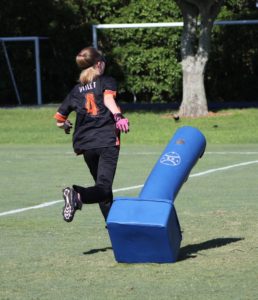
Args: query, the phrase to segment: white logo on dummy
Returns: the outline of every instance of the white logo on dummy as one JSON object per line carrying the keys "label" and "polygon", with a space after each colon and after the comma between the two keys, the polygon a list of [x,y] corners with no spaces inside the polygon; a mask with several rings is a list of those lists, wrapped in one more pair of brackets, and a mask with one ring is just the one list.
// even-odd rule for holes
{"label": "white logo on dummy", "polygon": [[181,162],[181,158],[179,154],[175,152],[169,152],[165,154],[161,157],[160,162],[160,163],[171,166],[178,166]]}

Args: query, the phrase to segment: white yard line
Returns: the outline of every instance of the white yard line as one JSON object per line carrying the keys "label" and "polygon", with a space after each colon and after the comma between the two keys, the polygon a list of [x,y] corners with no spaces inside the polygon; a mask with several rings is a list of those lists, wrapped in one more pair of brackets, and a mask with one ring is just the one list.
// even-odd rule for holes
{"label": "white yard line", "polygon": [[[55,201],[47,202],[34,206],[23,208],[12,210],[0,213],[0,217],[2,216],[11,215],[9,214],[14,214],[30,210],[47,207],[65,201],[63,200],[57,200]],[[113,193],[118,193],[116,192],[131,190],[143,187],[143,185],[136,185],[138,186],[134,186],[117,189],[113,190]]]}
{"label": "white yard line", "polygon": [[[258,153],[258,151],[205,151],[204,155],[257,155]],[[145,155],[160,155],[160,152],[150,151],[149,153],[148,151],[144,152],[145,151],[139,152],[125,152],[121,151],[120,154],[121,155],[128,156]],[[75,154],[72,152],[66,152],[66,154]]]}
{"label": "white yard line", "polygon": [[193,174],[188,177],[196,177],[212,173],[220,171],[222,171],[238,167],[245,166],[258,163],[258,160],[254,160],[256,161],[252,161],[240,163],[236,164],[223,167],[214,169],[212,169],[202,172]]}
{"label": "white yard line", "polygon": [[206,154],[210,154],[214,155],[212,154],[219,155],[232,155],[230,154],[235,155],[257,155],[258,153],[257,151],[218,151],[214,152],[212,151],[208,151],[204,153]]}
{"label": "white yard line", "polygon": [[[257,155],[258,153],[258,151],[205,151],[204,155]],[[130,156],[137,155],[158,155],[161,153],[159,152],[121,152],[120,155]]]}
{"label": "white yard line", "polygon": [[[216,172],[228,170],[234,168],[250,165],[258,163],[258,160],[253,160],[255,161],[244,162],[227,166],[218,168],[216,168],[201,172],[190,175],[189,177],[197,177],[205,175]],[[12,214],[15,214],[30,210],[37,209],[54,205],[58,203],[63,202],[63,200],[57,200],[55,201],[47,202],[34,206],[23,208],[8,211],[0,213],[0,217]],[[126,187],[113,190],[114,193],[136,189],[143,187],[143,185],[135,185],[137,186]]]}
{"label": "white yard line", "polygon": [[62,201],[64,200],[55,200],[57,201],[46,202],[39,205],[23,208],[12,210],[0,213],[0,216],[11,215],[9,214],[14,214],[30,210],[41,208],[53,205]]}

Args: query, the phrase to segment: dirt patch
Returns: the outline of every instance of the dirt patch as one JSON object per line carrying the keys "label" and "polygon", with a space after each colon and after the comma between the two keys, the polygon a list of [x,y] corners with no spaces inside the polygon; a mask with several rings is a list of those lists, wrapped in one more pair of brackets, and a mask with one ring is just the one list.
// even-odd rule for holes
{"label": "dirt patch", "polygon": [[209,111],[207,115],[198,117],[180,117],[176,114],[172,113],[169,113],[162,115],[162,118],[170,119],[174,119],[176,121],[180,120],[179,119],[179,118],[188,119],[203,118],[218,117],[225,116],[229,116],[233,114],[233,112],[215,112]]}
{"label": "dirt patch", "polygon": [[209,117],[224,116],[229,116],[233,114],[233,112],[208,112],[208,115],[204,117]]}

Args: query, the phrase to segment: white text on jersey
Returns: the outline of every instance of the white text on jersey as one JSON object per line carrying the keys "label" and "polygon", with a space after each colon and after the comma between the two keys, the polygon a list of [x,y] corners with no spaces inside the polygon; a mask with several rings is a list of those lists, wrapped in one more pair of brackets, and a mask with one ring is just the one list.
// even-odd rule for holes
{"label": "white text on jersey", "polygon": [[96,82],[94,81],[79,87],[79,91],[82,92],[83,92],[94,89],[95,87],[96,89]]}

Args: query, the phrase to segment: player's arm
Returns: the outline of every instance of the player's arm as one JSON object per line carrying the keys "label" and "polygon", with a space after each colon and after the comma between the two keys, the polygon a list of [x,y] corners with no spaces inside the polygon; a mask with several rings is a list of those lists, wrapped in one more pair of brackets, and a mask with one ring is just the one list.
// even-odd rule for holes
{"label": "player's arm", "polygon": [[68,120],[67,116],[64,115],[59,112],[56,112],[55,116],[54,117],[56,120],[56,124],[59,128],[64,130],[66,134],[70,134],[70,130],[72,129],[72,123]]}
{"label": "player's arm", "polygon": [[66,134],[69,134],[71,129],[72,129],[72,124],[68,119],[69,114],[73,111],[72,102],[72,101],[75,96],[76,90],[76,86],[66,97],[58,109],[54,116],[54,119],[55,117],[57,127],[64,130]]}
{"label": "player's arm", "polygon": [[128,119],[123,116],[120,109],[117,105],[114,96],[115,98],[115,92],[109,91],[105,91],[104,94],[104,104],[110,111],[113,115],[114,119],[116,123],[116,128],[123,132],[127,133],[129,130],[129,123]]}
{"label": "player's arm", "polygon": [[115,98],[115,92],[111,93],[112,92],[105,92],[104,95],[104,105],[110,110],[113,115],[118,113],[122,113],[121,112],[118,106],[117,106],[114,96]]}

